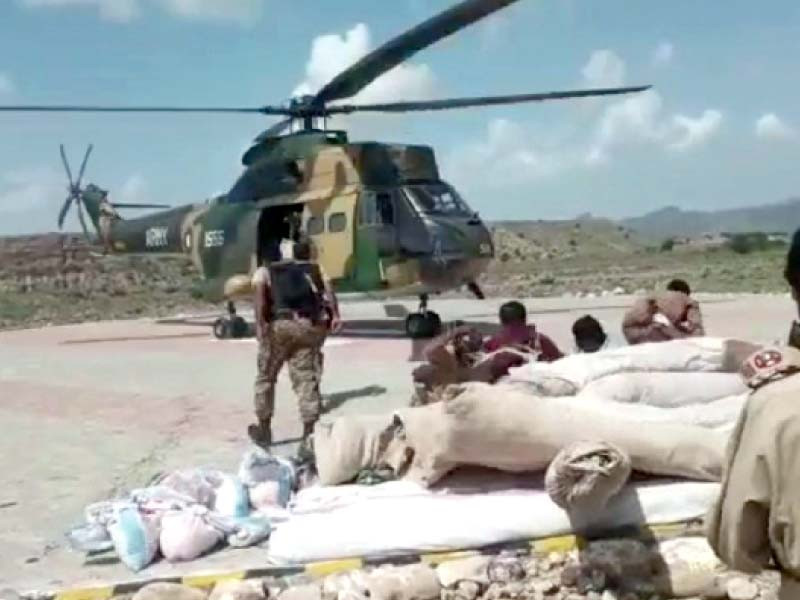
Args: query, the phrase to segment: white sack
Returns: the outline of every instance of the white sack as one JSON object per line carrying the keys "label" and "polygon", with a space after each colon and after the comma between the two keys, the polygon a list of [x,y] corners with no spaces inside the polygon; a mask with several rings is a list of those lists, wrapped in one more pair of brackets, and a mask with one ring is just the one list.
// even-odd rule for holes
{"label": "white sack", "polygon": [[609,375],[626,372],[714,372],[733,369],[730,365],[730,354],[727,350],[727,340],[719,338],[690,338],[666,342],[642,344],[588,353],[573,354],[551,363],[533,362],[510,370],[507,380],[514,383],[527,384],[540,393],[547,394],[551,387],[562,390],[566,381],[580,390],[590,382]]}
{"label": "white sack", "polygon": [[727,428],[734,426],[749,396],[747,392],[738,395],[726,397],[703,404],[690,405],[673,408],[664,408],[639,404],[622,403],[594,396],[585,391],[574,397],[556,398],[547,398],[551,402],[564,405],[567,411],[579,403],[581,409],[594,418],[605,419],[612,415],[616,420],[644,424],[661,424],[682,425],[714,429]]}
{"label": "white sack", "polygon": [[208,522],[205,516],[208,510],[203,507],[198,506],[178,512],[171,512],[164,515],[161,522],[160,547],[163,555],[169,562],[187,561],[194,560],[212,549],[222,540],[223,536],[221,532]]}
{"label": "white sack", "polygon": [[512,472],[543,471],[563,447],[588,439],[605,442],[620,448],[630,459],[633,470],[651,474],[712,481],[720,480],[727,439],[725,435],[704,428],[668,423],[652,422],[645,428],[622,423],[614,411],[598,409],[569,398],[538,398],[500,384],[471,383],[448,387],[448,398],[436,404],[404,409],[397,413],[403,427],[404,442],[413,450],[413,461],[405,477],[429,485],[460,465],[476,465]]}
{"label": "white sack", "polygon": [[425,489],[410,482],[390,482],[373,486],[339,486],[334,489],[303,490],[295,500],[296,514],[273,532],[269,546],[269,557],[277,562],[295,563],[363,556],[385,557],[409,553],[432,552],[472,548],[510,541],[541,538],[579,531],[586,533],[629,526],[680,522],[702,517],[714,501],[719,491],[719,484],[688,482],[654,482],[627,486],[587,523],[571,523],[568,514],[553,503],[544,490],[512,489],[490,493],[441,493]]}
{"label": "white sack", "polygon": [[648,373],[620,373],[606,376],[590,382],[579,393],[614,401],[639,404],[666,408],[672,408],[696,404],[703,404],[727,397],[746,393],[748,389],[739,375],[733,373],[652,372]]}

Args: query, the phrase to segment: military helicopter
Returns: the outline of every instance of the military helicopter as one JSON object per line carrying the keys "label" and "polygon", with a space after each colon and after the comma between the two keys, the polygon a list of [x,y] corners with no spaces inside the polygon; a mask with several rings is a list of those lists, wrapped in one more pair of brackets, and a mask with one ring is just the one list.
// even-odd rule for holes
{"label": "military helicopter", "polygon": [[466,285],[479,299],[483,295],[476,281],[495,255],[489,230],[452,185],[441,179],[432,147],[425,146],[349,141],[345,131],[327,129],[328,117],[363,112],[400,113],[475,107],[642,92],[651,86],[624,87],[374,104],[342,104],[337,102],[353,97],[373,81],[422,50],[519,0],[464,0],[380,46],[337,75],[315,94],[296,98],[286,106],[223,107],[4,106],[0,111],[144,113],[251,113],[285,117],[258,136],[241,158],[245,169],[227,193],[198,204],[183,206],[129,220],[120,218],[102,190],[94,186],[72,196],[61,212],[73,205],[84,208],[109,249],[115,252],[179,252],[189,254],[203,277],[208,298],[228,299],[228,315],[214,323],[217,337],[239,337],[247,327],[236,313],[233,301],[251,293],[250,275],[261,261],[269,260],[270,250],[289,222],[299,222],[301,231],[312,239],[318,259],[339,292],[359,292],[380,297],[416,294],[420,300],[419,311],[406,316],[405,333],[414,338],[434,336],[440,326],[439,316],[428,308],[428,296]]}

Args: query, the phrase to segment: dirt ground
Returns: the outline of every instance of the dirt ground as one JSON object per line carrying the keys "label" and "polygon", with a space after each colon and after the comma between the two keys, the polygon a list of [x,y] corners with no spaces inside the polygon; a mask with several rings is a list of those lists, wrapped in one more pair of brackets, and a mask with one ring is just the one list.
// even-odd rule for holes
{"label": "dirt ground", "polygon": [[[234,471],[248,443],[244,431],[252,416],[251,388],[254,375],[256,346],[254,340],[216,341],[206,327],[156,324],[150,320],[103,322],[0,333],[0,483],[0,588],[35,589],[132,579],[132,575],[119,564],[85,566],[82,556],[68,552],[63,532],[80,521],[84,505],[146,483],[155,473],[180,467],[207,466]],[[345,319],[363,324],[361,330],[350,328],[343,336],[330,339],[326,351],[324,390],[329,414],[382,412],[404,404],[409,399],[413,344],[387,331],[364,331],[365,323],[383,318],[383,308],[375,302],[345,304]],[[709,333],[769,343],[784,339],[795,311],[787,295],[701,297]],[[632,300],[626,296],[591,299],[551,299],[527,301],[533,320],[565,350],[572,350],[569,328],[574,319],[591,311],[617,340],[623,310]],[[226,568],[265,566],[265,549],[244,551],[224,551],[193,563],[175,567],[161,563],[147,570],[140,577]],[[279,386],[275,432],[280,451],[290,452],[300,429],[296,405],[285,376]],[[492,322],[501,299],[488,301],[442,300],[432,305],[446,319]]]}

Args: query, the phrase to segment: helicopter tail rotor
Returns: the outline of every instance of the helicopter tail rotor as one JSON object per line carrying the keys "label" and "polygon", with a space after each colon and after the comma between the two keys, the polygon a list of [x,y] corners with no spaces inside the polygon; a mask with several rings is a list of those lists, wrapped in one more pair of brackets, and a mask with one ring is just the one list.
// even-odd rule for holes
{"label": "helicopter tail rotor", "polygon": [[62,161],[68,180],[68,194],[59,212],[57,223],[60,230],[62,229],[66,216],[73,204],[76,206],[79,221],[85,237],[90,244],[92,239],[87,226],[83,210],[83,194],[84,190],[81,187],[81,182],[85,171],[89,156],[94,146],[90,143],[85,154],[79,171],[77,180],[73,180],[72,172],[66,154],[64,144],[60,144],[60,152]]}

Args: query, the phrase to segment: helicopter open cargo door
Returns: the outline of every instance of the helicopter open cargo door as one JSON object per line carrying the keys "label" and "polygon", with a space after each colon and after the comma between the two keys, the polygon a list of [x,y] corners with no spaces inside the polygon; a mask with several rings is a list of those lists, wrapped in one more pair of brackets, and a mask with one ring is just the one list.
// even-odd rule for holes
{"label": "helicopter open cargo door", "polygon": [[354,261],[354,217],[356,202],[356,193],[351,193],[334,197],[324,202],[322,210],[314,203],[309,203],[305,224],[305,230],[314,243],[318,261],[332,280],[338,280],[350,277],[352,273]]}

